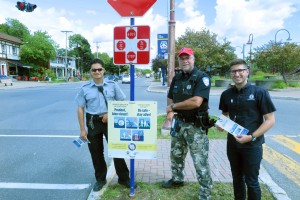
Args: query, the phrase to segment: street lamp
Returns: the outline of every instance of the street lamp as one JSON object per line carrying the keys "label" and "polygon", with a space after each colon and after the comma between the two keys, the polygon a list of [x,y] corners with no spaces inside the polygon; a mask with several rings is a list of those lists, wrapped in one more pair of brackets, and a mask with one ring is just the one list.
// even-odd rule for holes
{"label": "street lamp", "polygon": [[98,41],[93,42],[96,43],[96,56],[98,59],[98,53],[99,45],[97,45],[101,42]]}
{"label": "street lamp", "polygon": [[[241,52],[243,55],[243,60],[244,58],[244,52],[245,44],[243,44],[243,47],[239,46],[235,46],[241,48],[242,51]],[[236,48],[235,47],[235,49],[236,49]]]}
{"label": "street lamp", "polygon": [[286,29],[279,29],[275,34],[275,45],[277,42],[276,38],[277,40],[277,33],[284,30],[285,31],[289,34],[288,35],[287,41],[293,40],[290,38],[290,34],[288,30]]}
{"label": "street lamp", "polygon": [[66,52],[65,56],[66,68],[66,73],[67,77],[66,77],[68,80],[68,68],[67,53],[68,39],[68,33],[71,33],[73,31],[62,31],[60,32],[66,33],[66,51],[64,52]]}
{"label": "street lamp", "polygon": [[249,36],[248,42],[245,44],[249,44],[250,46],[250,55],[248,64],[249,74],[248,78],[250,78],[250,72],[251,66],[251,62],[252,48],[253,39],[253,35],[252,32]]}

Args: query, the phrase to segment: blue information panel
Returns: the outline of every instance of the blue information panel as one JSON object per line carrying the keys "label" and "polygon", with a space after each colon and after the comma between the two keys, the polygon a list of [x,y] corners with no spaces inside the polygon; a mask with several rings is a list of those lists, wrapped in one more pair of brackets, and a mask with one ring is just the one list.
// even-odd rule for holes
{"label": "blue information panel", "polygon": [[166,56],[167,58],[168,50],[168,34],[159,34],[157,35],[158,43],[158,52],[157,54],[159,59],[167,59]]}

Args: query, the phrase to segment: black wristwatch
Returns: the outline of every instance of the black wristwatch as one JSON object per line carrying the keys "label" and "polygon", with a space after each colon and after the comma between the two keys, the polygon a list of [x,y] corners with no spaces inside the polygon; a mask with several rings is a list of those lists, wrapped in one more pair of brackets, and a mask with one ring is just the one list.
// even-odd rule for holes
{"label": "black wristwatch", "polygon": [[173,112],[174,110],[173,106],[174,108],[174,104],[173,102],[170,106],[172,110]]}
{"label": "black wristwatch", "polygon": [[252,139],[251,141],[253,142],[257,139],[253,134],[251,135]]}

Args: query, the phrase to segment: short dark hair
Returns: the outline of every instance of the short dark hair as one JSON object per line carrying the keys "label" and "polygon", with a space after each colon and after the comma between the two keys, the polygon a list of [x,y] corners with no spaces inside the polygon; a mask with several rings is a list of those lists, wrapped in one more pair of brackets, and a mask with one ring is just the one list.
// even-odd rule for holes
{"label": "short dark hair", "polygon": [[97,63],[102,65],[103,69],[104,67],[104,63],[101,59],[97,58],[94,58],[96,59],[92,59],[90,63],[90,66]]}
{"label": "short dark hair", "polygon": [[245,65],[246,68],[247,66],[247,64],[245,60],[241,59],[235,59],[230,62],[230,67],[234,66],[232,65],[236,65],[240,64]]}

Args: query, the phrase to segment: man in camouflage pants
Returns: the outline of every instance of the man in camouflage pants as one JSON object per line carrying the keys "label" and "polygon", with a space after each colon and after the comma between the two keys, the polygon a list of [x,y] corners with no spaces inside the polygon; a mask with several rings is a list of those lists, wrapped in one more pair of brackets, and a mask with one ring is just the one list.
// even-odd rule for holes
{"label": "man in camouflage pants", "polygon": [[200,185],[199,194],[199,199],[203,200],[211,198],[212,182],[208,160],[209,141],[207,135],[207,129],[204,123],[208,121],[208,105],[210,86],[210,79],[206,74],[194,68],[194,54],[192,49],[188,48],[183,48],[178,52],[179,62],[182,72],[175,75],[172,81],[168,95],[168,100],[172,102],[171,104],[167,106],[167,119],[172,120],[171,135],[171,154],[170,152],[171,162],[172,178],[168,181],[163,182],[162,188],[174,188],[184,186],[184,174],[183,174],[186,156],[189,148],[197,174],[197,178]]}

